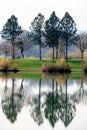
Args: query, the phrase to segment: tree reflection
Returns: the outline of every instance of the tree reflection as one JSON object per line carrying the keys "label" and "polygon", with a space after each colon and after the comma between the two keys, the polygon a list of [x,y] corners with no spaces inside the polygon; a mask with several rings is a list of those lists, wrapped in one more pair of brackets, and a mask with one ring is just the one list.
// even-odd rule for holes
{"label": "tree reflection", "polygon": [[24,79],[22,79],[20,87],[17,93],[15,94],[16,98],[17,101],[16,101],[18,109],[18,111],[22,111],[21,110],[23,106],[25,101],[24,102],[25,96],[24,92],[23,83]]}
{"label": "tree reflection", "polygon": [[[35,86],[31,87],[31,85],[27,87],[24,87],[24,79],[21,80],[21,85],[16,87],[17,83],[15,79],[13,77],[12,82],[12,84],[11,91],[8,91],[7,86],[8,88],[7,79],[5,85],[4,97],[2,101],[2,107],[3,111],[9,120],[13,123],[15,122],[17,118],[18,112],[20,112],[22,108],[25,104],[27,104],[31,106],[30,112],[31,116],[38,125],[40,125],[44,122],[43,121],[44,118],[48,120],[51,126],[54,127],[56,123],[60,120],[62,121],[65,127],[69,126],[69,125],[72,121],[74,118],[76,114],[76,108],[75,104],[80,102],[84,100],[85,103],[87,100],[87,88],[85,88],[86,84],[85,85],[83,79],[79,80],[79,86],[80,86],[77,91],[73,92],[75,93],[73,94],[68,93],[68,85],[72,85],[76,82],[76,86],[77,84],[77,82],[71,81],[71,82],[64,78],[62,82],[62,78],[61,77],[61,82],[58,78],[57,80],[52,79],[52,86],[48,85],[48,88],[44,89],[43,83],[41,79],[39,79],[38,85],[38,89],[36,85],[36,89]],[[30,91],[30,93],[27,92],[28,88]],[[31,91],[35,89],[35,93],[32,92],[34,91]],[[36,92],[37,90],[38,92],[38,93]],[[26,81],[25,83],[27,84]],[[51,86],[51,91],[50,89]],[[45,83],[44,85],[46,85]]]}
{"label": "tree reflection", "polygon": [[10,96],[6,96],[4,100],[2,100],[2,107],[3,111],[9,120],[13,123],[14,123],[17,117],[17,113],[19,112],[22,107],[23,101],[22,103],[18,103],[21,101],[22,97],[22,88],[23,90],[22,86],[23,87],[21,82],[21,86],[19,90],[20,90],[19,93],[15,93],[14,90],[16,84],[15,83],[15,79],[12,79],[12,88],[11,95]]}
{"label": "tree reflection", "polygon": [[49,121],[52,126],[53,127],[54,127],[56,122],[58,121],[59,117],[59,113],[60,105],[58,101],[58,93],[57,89],[55,93],[54,88],[54,80],[52,80],[52,92],[49,92],[47,95],[45,103],[45,108],[44,113],[45,111],[45,116]]}
{"label": "tree reflection", "polygon": [[65,81],[66,89],[66,93],[64,94],[63,95],[63,99],[62,97],[61,104],[60,115],[60,119],[63,121],[65,126],[68,126],[73,119],[75,115],[76,111],[75,105],[74,104],[70,102],[69,97],[67,93],[67,80]]}
{"label": "tree reflection", "polygon": [[41,78],[39,81],[39,94],[35,96],[34,97],[32,100],[32,107],[33,107],[31,115],[33,118],[35,122],[37,122],[38,125],[41,125],[43,122],[43,118],[41,110]]}
{"label": "tree reflection", "polygon": [[[74,117],[76,112],[76,110],[74,102],[71,102],[69,95],[67,93],[67,80],[65,80],[65,85],[66,89],[65,93],[61,90],[60,92],[58,89],[58,82],[55,83],[55,81],[53,78],[52,83],[52,90],[49,92],[44,94],[46,94],[45,96],[45,100],[44,105],[42,105],[41,100],[41,95],[42,97],[41,90],[41,80],[40,78],[39,85],[39,91],[38,95],[35,96],[35,94],[32,100],[31,107],[32,105],[32,111],[31,115],[33,118],[36,123],[37,121],[37,123],[39,126],[42,122],[43,124],[43,115],[42,117],[43,113],[41,112],[44,112],[44,115],[46,119],[48,119],[52,127],[54,127],[58,120],[61,119],[65,126],[68,126],[70,124]],[[42,108],[43,110],[43,111],[41,110]]]}
{"label": "tree reflection", "polygon": [[80,102],[87,103],[87,88],[85,88],[84,80],[82,78],[80,81],[80,86],[78,90],[73,94],[72,99],[73,100],[75,101],[73,102],[79,103]]}
{"label": "tree reflection", "polygon": [[9,120],[13,123],[16,119],[17,113],[17,106],[14,99],[14,79],[12,79],[12,93],[10,97],[8,97],[4,100],[2,100],[2,107],[3,111],[6,115]]}

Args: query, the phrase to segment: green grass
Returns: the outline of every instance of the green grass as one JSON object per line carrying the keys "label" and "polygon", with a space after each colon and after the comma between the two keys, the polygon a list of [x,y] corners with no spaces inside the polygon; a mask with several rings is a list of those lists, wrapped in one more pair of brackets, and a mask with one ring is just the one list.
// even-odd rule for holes
{"label": "green grass", "polygon": [[31,72],[33,73],[27,72],[20,72],[16,73],[8,73],[6,76],[4,73],[0,73],[0,77],[4,79],[8,78],[6,79],[11,78],[16,78],[29,79],[60,79],[61,76],[61,79],[64,79],[62,80],[67,79],[82,79],[80,78],[86,77],[87,79],[87,76],[83,75],[82,73],[78,73],[64,74],[65,75],[61,74],[54,74],[54,75],[42,73],[40,72]]}
{"label": "green grass", "polygon": [[24,78],[28,79],[26,78],[33,79],[39,79],[37,78],[42,79],[60,79],[61,76],[61,79],[80,79],[84,77],[87,77],[87,76],[83,76],[83,74],[81,73],[72,73],[68,75],[67,74],[63,75],[62,74],[60,75],[56,74],[54,75],[46,74],[39,72],[35,73],[35,72],[30,73],[22,72],[18,72],[17,74],[13,74],[12,76],[12,74],[8,77],[20,78],[24,79],[22,78],[26,79]]}
{"label": "green grass", "polygon": [[[17,69],[21,70],[23,70],[16,74],[12,73],[8,76],[22,78],[46,78],[44,79],[51,78],[56,78],[59,76],[57,75],[44,75],[42,72],[42,65],[48,63],[55,64],[60,60],[54,60],[54,61],[50,59],[42,59],[40,62],[40,60],[36,58],[30,59],[31,58],[27,58],[23,59],[22,58],[18,59],[15,59],[14,62],[18,65]],[[71,68],[73,72],[71,73],[70,78],[74,78],[79,79],[83,77],[81,76],[83,76],[81,72],[83,63],[83,61],[79,59],[74,59],[66,61],[71,64]],[[13,61],[12,58],[11,61]],[[64,76],[63,78],[65,78]]]}
{"label": "green grass", "polygon": [[74,70],[81,70],[82,68],[83,60],[76,59],[74,60],[68,60],[67,63],[68,61],[71,65],[71,69]]}
{"label": "green grass", "polygon": [[49,60],[45,59],[40,61],[41,60],[34,58],[36,59],[31,59],[27,58],[25,59],[15,59],[14,62],[17,63],[18,67],[18,69],[23,70],[41,70],[43,64],[44,64],[49,62],[53,64],[57,62],[55,61],[54,61],[47,59]]}
{"label": "green grass", "polygon": [[[50,76],[44,77],[43,73],[41,72],[42,68],[42,65],[46,63],[56,64],[55,63],[59,61],[57,60],[55,60],[53,61],[49,59],[44,59],[40,61],[40,60],[36,58],[35,59],[31,59],[27,58],[25,59],[17,59],[13,60],[18,64],[18,69],[23,70],[26,72],[21,72],[17,74],[18,77],[23,78],[54,78],[57,76]],[[83,77],[82,76],[81,72],[83,61],[78,59],[77,60],[75,59],[76,60],[72,59],[74,60],[68,60],[67,62],[71,64],[71,69],[74,71],[78,71],[76,72],[71,73],[70,77],[73,78],[77,78],[75,79]]]}
{"label": "green grass", "polygon": [[[31,59],[28,58],[24,59],[17,59],[13,60],[17,63],[18,67],[18,69],[23,70],[37,70],[37,71],[42,69],[42,65],[46,63],[56,64],[55,63],[59,60],[55,60],[53,61],[48,59],[44,59],[40,61],[41,60],[34,58],[36,59]],[[67,63],[68,61],[71,65],[71,69],[74,70],[81,70],[82,69],[82,65],[83,61],[78,59],[79,60],[74,59],[76,60],[68,60]]]}
{"label": "green grass", "polygon": [[[13,61],[12,59],[10,60],[16,63],[17,65],[17,69],[27,71],[27,72],[30,71],[28,72],[33,71],[39,71],[39,73],[42,69],[42,65],[48,63],[53,64],[51,65],[55,65],[59,60],[54,60],[54,61],[50,59],[42,59],[41,61],[37,58],[29,59],[31,58],[24,58],[26,59],[19,58],[21,59],[16,59]],[[75,59],[76,60],[72,59],[74,60],[68,60],[67,62],[71,64],[71,69],[75,71],[81,71],[82,67],[83,61],[78,59],[79,60]]]}
{"label": "green grass", "polygon": [[18,72],[16,75],[17,78],[23,78],[21,79],[25,78],[36,79],[40,78],[39,79],[41,78],[42,80],[42,74],[43,73],[39,72],[34,73],[36,72],[29,73],[25,72]]}

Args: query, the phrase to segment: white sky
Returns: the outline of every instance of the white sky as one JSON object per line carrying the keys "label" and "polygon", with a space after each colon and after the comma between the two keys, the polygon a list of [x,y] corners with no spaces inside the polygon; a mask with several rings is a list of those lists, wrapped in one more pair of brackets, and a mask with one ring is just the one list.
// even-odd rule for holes
{"label": "white sky", "polygon": [[24,29],[30,30],[29,29],[30,25],[33,20],[37,15],[37,14],[41,12],[45,17],[45,19],[48,19],[53,11],[55,11],[57,16],[61,19],[64,16],[65,12],[69,12],[69,13],[73,18],[76,23],[78,31],[79,30],[87,30],[87,0],[0,0],[0,30],[2,30],[3,26],[6,22],[9,17],[14,14],[18,19],[18,22],[20,26]]}

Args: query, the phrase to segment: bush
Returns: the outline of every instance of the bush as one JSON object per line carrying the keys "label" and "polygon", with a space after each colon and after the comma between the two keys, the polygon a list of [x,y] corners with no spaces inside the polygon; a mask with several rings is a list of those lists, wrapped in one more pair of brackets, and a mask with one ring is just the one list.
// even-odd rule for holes
{"label": "bush", "polygon": [[4,58],[4,60],[3,58],[0,62],[0,68],[4,70],[8,70],[10,67],[10,61],[9,60]]}
{"label": "bush", "polygon": [[43,64],[42,67],[43,72],[46,72],[47,71],[52,67],[50,63],[45,63],[47,64]]}
{"label": "bush", "polygon": [[87,73],[87,62],[84,62],[82,68],[83,72],[86,73]]}
{"label": "bush", "polygon": [[60,69],[62,71],[66,71],[66,72],[71,70],[71,65],[68,63],[64,61],[66,60],[62,59],[60,61],[56,63],[56,66],[60,72]]}
{"label": "bush", "polygon": [[3,70],[7,71],[8,70],[13,69],[13,70],[17,69],[17,64],[13,62],[12,62],[8,59],[5,58],[1,60],[0,63],[0,69]]}
{"label": "bush", "polygon": [[63,60],[62,58],[60,61],[55,64],[57,65],[46,64],[45,63],[42,67],[43,72],[54,73],[70,73],[71,71],[71,67],[69,63],[65,62],[64,58]]}

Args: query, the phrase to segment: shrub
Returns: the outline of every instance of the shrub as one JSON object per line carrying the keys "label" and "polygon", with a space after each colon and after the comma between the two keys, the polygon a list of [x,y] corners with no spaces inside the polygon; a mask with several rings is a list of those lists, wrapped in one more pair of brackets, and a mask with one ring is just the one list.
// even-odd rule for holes
{"label": "shrub", "polygon": [[65,62],[64,58],[63,60],[62,58],[60,61],[55,64],[57,65],[45,64],[44,64],[42,68],[43,72],[54,73],[70,73],[71,71],[71,67],[69,63]]}
{"label": "shrub", "polygon": [[13,70],[17,69],[15,70],[17,70],[18,65],[16,63],[12,62],[10,62],[10,68]]}
{"label": "shrub", "polygon": [[64,61],[66,60],[62,59],[60,61],[56,63],[56,67],[59,72],[71,72],[71,65],[68,63]]}
{"label": "shrub", "polygon": [[0,63],[0,68],[4,70],[6,70],[10,68],[10,61],[7,59],[5,58],[1,60]]}
{"label": "shrub", "polygon": [[13,62],[12,62],[8,59],[5,58],[1,60],[0,63],[0,67],[2,70],[6,70],[13,69],[13,70],[17,69],[17,64]]}
{"label": "shrub", "polygon": [[59,59],[61,60],[56,63],[56,67],[60,69],[63,68],[64,68],[65,64],[65,60],[63,59]]}
{"label": "shrub", "polygon": [[51,64],[49,63],[45,63],[47,64],[43,64],[42,67],[43,72],[49,71],[47,70],[51,68]]}
{"label": "shrub", "polygon": [[84,73],[87,73],[87,61],[83,63],[82,69]]}

